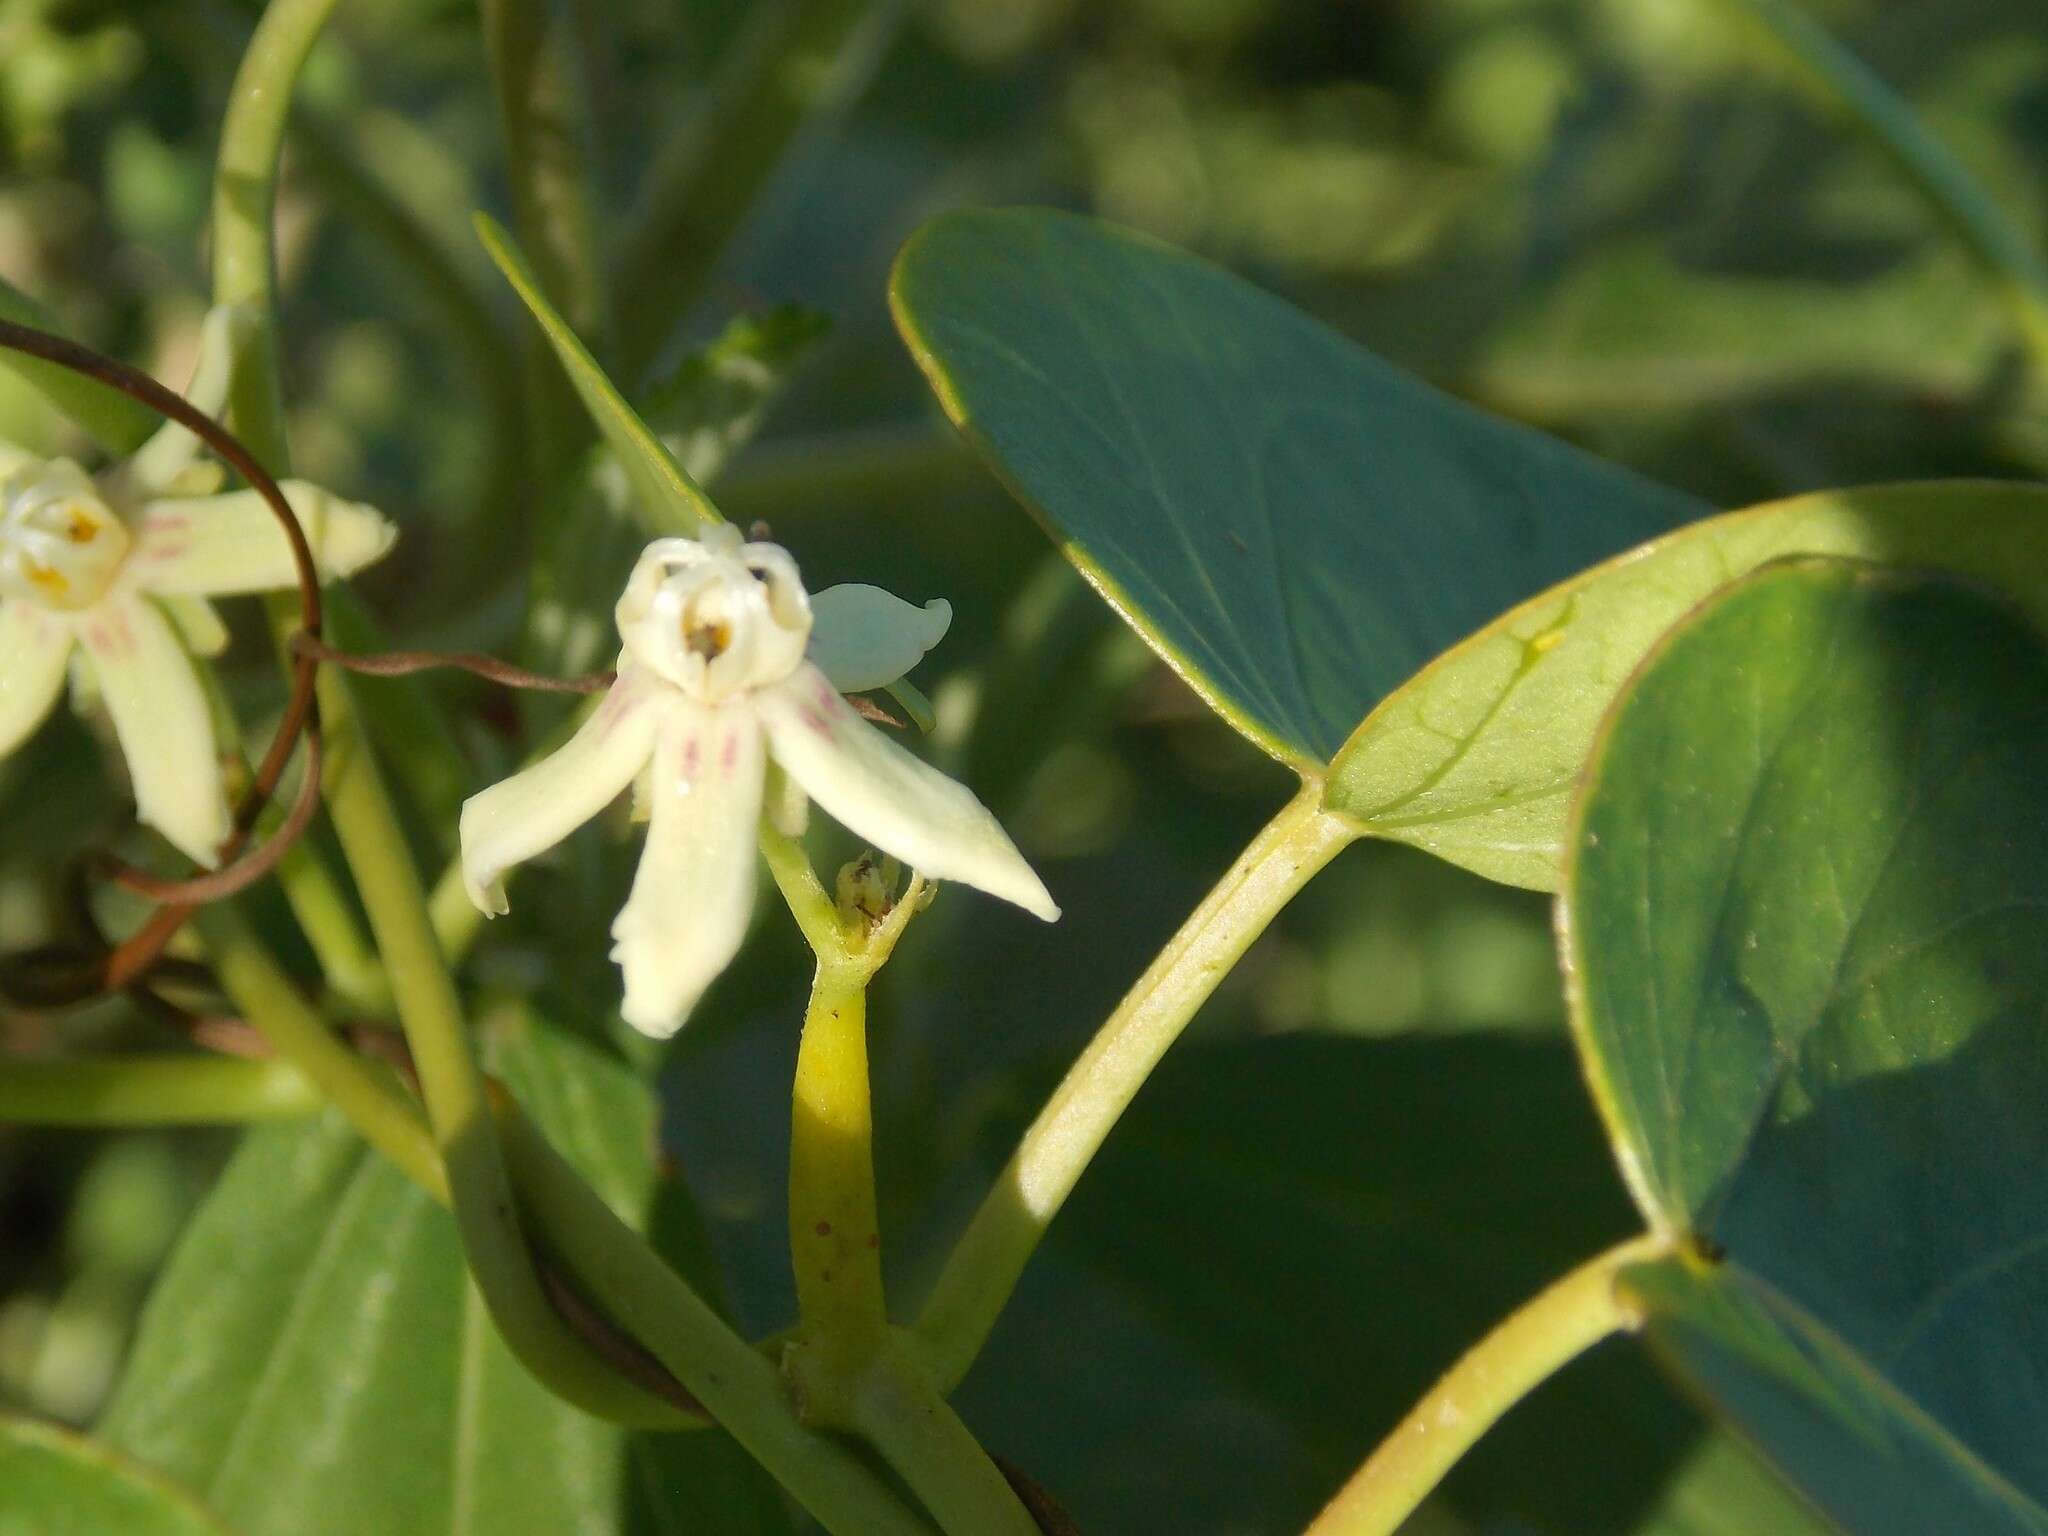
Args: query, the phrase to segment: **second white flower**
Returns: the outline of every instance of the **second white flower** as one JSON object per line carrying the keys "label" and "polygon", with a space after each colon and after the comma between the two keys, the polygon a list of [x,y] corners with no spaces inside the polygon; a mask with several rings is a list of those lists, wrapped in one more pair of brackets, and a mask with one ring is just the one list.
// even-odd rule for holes
{"label": "second white flower", "polygon": [[904,673],[943,633],[951,614],[942,602],[919,609],[868,586],[820,592],[816,614],[788,552],[720,525],[697,539],[663,539],[647,547],[615,611],[623,647],[616,683],[572,739],[550,757],[468,800],[461,817],[462,858],[470,896],[487,915],[506,911],[504,870],[549,848],[637,782],[649,814],[647,840],[629,897],[611,930],[625,982],[624,1018],[645,1033],[663,1037],[677,1030],[744,939],[755,886],[757,834],[769,758],[839,822],[933,879],[961,880],[1053,921],[1059,908],[991,814],[969,790],[920,761],[854,713],[841,691],[877,687]]}

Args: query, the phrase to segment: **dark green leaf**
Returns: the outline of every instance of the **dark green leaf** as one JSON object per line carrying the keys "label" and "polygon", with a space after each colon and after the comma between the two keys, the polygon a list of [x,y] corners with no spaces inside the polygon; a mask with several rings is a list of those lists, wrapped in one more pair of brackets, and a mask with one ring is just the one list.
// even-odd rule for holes
{"label": "dark green leaf", "polygon": [[188,1494],[98,1444],[51,1425],[0,1416],[0,1536],[225,1536],[225,1529]]}
{"label": "dark green leaf", "polygon": [[1041,210],[953,213],[925,227],[899,257],[891,293],[899,327],[946,410],[1100,591],[1217,710],[1266,750],[1307,772],[1320,769],[1371,707],[1433,656],[1510,605],[1606,556],[1711,510],[1690,498],[1448,399],[1325,329],[1288,305],[1191,256],[1107,225]]}
{"label": "dark green leaf", "polygon": [[2048,1063],[2037,1038],[2048,999],[2048,645],[2015,609],[1953,578],[1825,559],[1765,567],[1661,641],[1603,729],[1571,832],[1562,917],[1575,1023],[1596,1096],[1638,1205],[1657,1229],[1701,1236],[1726,1262],[1697,1274],[1677,1261],[1636,1278],[1667,1348],[1815,1499],[1860,1533],[2048,1530],[2048,1385]]}
{"label": "dark green leaf", "polygon": [[[1188,1044],[1161,1068],[1055,1229],[1055,1245],[1082,1256],[1295,1431],[1313,1475],[1266,1500],[1274,1529],[1298,1527],[1457,1354],[1547,1281],[1628,1232],[1634,1224],[1568,1050],[1560,1041],[1502,1038],[1378,1041],[1308,1035],[1249,1042]],[[1476,1522],[1524,1531],[1793,1536],[1809,1528],[1791,1498],[1740,1454],[1710,1437],[1637,1355],[1611,1348],[1576,1366],[1487,1438],[1439,1496],[1445,1507]],[[1715,1510],[1768,1514],[1766,1526],[1720,1516]]]}
{"label": "dark green leaf", "polygon": [[1814,493],[1700,522],[1581,574],[1512,610],[1430,664],[1374,711],[1333,762],[1328,799],[1379,835],[1409,842],[1494,879],[1545,890],[1555,884],[1570,797],[1603,712],[1658,636],[1717,588],[1766,561],[1797,554],[1841,555],[1953,570],[2006,587],[2040,620],[2048,622],[2048,489],[2020,484],[1930,483]]}
{"label": "dark green leaf", "polygon": [[[783,1517],[757,1472],[719,1432],[632,1438],[561,1403],[531,1381],[498,1339],[466,1278],[452,1221],[341,1124],[334,1120],[252,1133],[181,1242],[146,1309],[132,1362],[101,1424],[108,1441],[194,1488],[247,1534],[623,1530],[629,1508],[650,1536],[693,1529],[698,1518],[720,1530],[775,1531]],[[559,1146],[617,1209],[638,1214],[653,1194],[653,1110],[644,1086],[601,1050],[508,1009],[492,1017],[488,1034],[494,1066]]]}

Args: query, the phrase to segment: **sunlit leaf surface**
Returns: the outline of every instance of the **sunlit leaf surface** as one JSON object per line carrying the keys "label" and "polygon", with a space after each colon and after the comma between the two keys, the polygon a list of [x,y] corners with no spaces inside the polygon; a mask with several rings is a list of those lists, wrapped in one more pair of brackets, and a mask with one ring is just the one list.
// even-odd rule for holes
{"label": "sunlit leaf surface", "polygon": [[2048,988],[2048,814],[2042,766],[2048,741],[2048,646],[2017,610],[1951,578],[1811,559],[1765,569],[1717,600],[1657,649],[1602,731],[1574,827],[1562,917],[1578,1041],[1626,1178],[1653,1226],[1698,1237],[1717,1260],[1676,1260],[1634,1276],[1660,1344],[1820,1504],[1858,1533],[2048,1530],[2048,1387],[2048,1071],[2038,1035]]}

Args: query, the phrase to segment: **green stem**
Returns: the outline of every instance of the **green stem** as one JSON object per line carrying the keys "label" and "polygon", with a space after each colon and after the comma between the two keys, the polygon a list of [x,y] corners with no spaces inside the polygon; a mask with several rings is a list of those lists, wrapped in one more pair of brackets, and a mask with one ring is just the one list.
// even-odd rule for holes
{"label": "green stem", "polygon": [[653,360],[798,131],[813,118],[842,107],[864,81],[903,9],[893,0],[784,0],[755,8],[747,29],[722,63],[705,116],[693,131],[669,137],[669,148],[650,171],[642,209],[619,254],[617,268],[622,317],[620,379],[630,387]]}
{"label": "green stem", "polygon": [[1039,1536],[1040,1529],[1002,1473],[918,1364],[899,1351],[880,1358],[866,1375],[855,1408],[855,1425],[925,1505],[947,1536]]}
{"label": "green stem", "polygon": [[[622,1378],[575,1335],[551,1304],[532,1263],[486,1104],[483,1080],[472,1055],[453,981],[437,947],[418,877],[344,679],[329,669],[317,690],[329,750],[325,800],[372,927],[413,1057],[471,1272],[510,1348],[537,1376],[565,1399],[623,1423],[675,1427],[695,1420]],[[261,314],[263,346],[250,348],[237,371],[233,406],[244,440],[275,474],[288,467],[275,348],[272,229],[278,159],[293,85],[334,0],[271,0],[238,72],[224,125],[214,213],[216,302],[251,305]],[[295,622],[288,603],[271,604],[273,625],[283,635]]]}
{"label": "green stem", "polygon": [[485,918],[469,896],[463,879],[460,855],[452,859],[436,881],[428,899],[430,919],[443,953],[451,967],[460,967],[480,934]]}
{"label": "green stem", "polygon": [[1509,1409],[1585,1350],[1616,1332],[1633,1331],[1641,1320],[1616,1293],[1616,1278],[1623,1269],[1670,1252],[1670,1238],[1654,1234],[1631,1239],[1587,1262],[1533,1298],[1472,1348],[1416,1405],[1306,1530],[1305,1536],[1392,1536],[1457,1462]]}
{"label": "green stem", "polygon": [[312,949],[330,992],[343,1006],[360,1012],[382,1014],[390,1008],[389,987],[380,961],[372,949],[342,887],[319,854],[302,840],[286,852],[278,867],[277,878],[296,922]]}
{"label": "green stem", "polygon": [[[313,952],[328,991],[350,1008],[377,1014],[389,1008],[390,998],[382,969],[336,876],[313,844],[302,837],[285,852],[275,873],[286,902]],[[235,746],[241,730],[226,690],[212,664],[201,664],[198,673],[213,710],[217,740],[227,744],[235,774],[245,785],[250,775],[245,746]],[[274,837],[285,815],[273,799],[258,818],[258,838]]]}
{"label": "green stem", "polygon": [[824,1351],[849,1367],[870,1358],[887,1333],[872,1152],[872,1122],[866,1042],[866,976],[820,960],[805,1018],[793,1088],[789,1193],[789,1226],[802,1347]]}
{"label": "green stem", "polygon": [[1311,781],[1258,835],[1172,938],[1096,1035],[1042,1110],[950,1256],[914,1329],[934,1376],[946,1387],[960,1380],[976,1356],[1040,1238],[1124,1109],[1215,987],[1288,901],[1342,848],[1361,834],[1355,824],[1321,811],[1321,784]]}
{"label": "green stem", "polygon": [[2048,267],[2025,234],[2012,223],[1989,192],[1951,152],[1924,128],[1912,106],[1815,21],[1787,0],[1722,0],[1723,4],[1752,24],[1822,99],[1833,105],[1914,187],[1998,283],[2015,313],[2038,359],[2048,360]]}
{"label": "green stem", "polygon": [[484,1079],[471,1050],[461,1004],[432,927],[423,891],[379,771],[355,727],[346,681],[330,669],[320,681],[321,710],[334,738],[326,804],[372,924],[451,1189],[455,1217],[472,1274],[509,1346],[537,1377],[566,1399],[618,1422],[672,1428],[691,1421],[668,1404],[624,1380],[572,1332],[551,1303],[536,1273],[488,1108]]}
{"label": "green stem", "polygon": [[[842,1445],[800,1423],[774,1366],[738,1335],[569,1168],[508,1098],[494,1106],[526,1214],[533,1220],[537,1241],[589,1298],[645,1345],[828,1529],[844,1536],[931,1536],[927,1527]],[[290,984],[231,905],[217,903],[198,914],[217,973],[229,995],[286,1060],[300,1068],[382,1153],[445,1207],[451,1198],[431,1135],[416,1108],[389,1077],[339,1043]]]}
{"label": "green stem", "polygon": [[822,964],[848,962],[851,957],[845,934],[840,928],[833,899],[824,889],[800,844],[777,830],[764,820],[759,831],[759,846],[779,890],[805,938]]}
{"label": "green stem", "polygon": [[223,121],[212,207],[214,302],[221,305],[247,305],[259,319],[231,391],[232,413],[242,439],[274,472],[286,462],[284,422],[277,356],[273,223],[278,155],[297,75],[337,0],[271,0],[254,32],[236,74]]}
{"label": "green stem", "polygon": [[181,1054],[103,1058],[24,1059],[0,1057],[0,1122],[99,1128],[253,1123],[317,1114],[326,1101],[318,1086],[288,1061]]}
{"label": "green stem", "polygon": [[539,1227],[564,1255],[579,1254],[577,1274],[592,1298],[648,1348],[826,1529],[841,1536],[930,1536],[930,1530],[846,1446],[798,1420],[777,1370],[766,1358],[723,1324],[705,1302],[637,1237],[559,1158],[524,1117],[514,1114],[504,1128],[506,1151]]}
{"label": "green stem", "polygon": [[242,1016],[266,1038],[281,1059],[299,1070],[345,1115],[360,1134],[440,1203],[447,1205],[449,1193],[441,1159],[417,1107],[387,1071],[360,1056],[337,1039],[264,948],[238,907],[228,901],[200,907],[194,919],[219,982]]}

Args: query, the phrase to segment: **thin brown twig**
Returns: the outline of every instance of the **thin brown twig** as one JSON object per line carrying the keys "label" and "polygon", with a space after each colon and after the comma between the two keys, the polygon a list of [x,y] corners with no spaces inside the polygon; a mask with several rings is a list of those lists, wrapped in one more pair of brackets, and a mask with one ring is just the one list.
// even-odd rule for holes
{"label": "thin brown twig", "polygon": [[[187,882],[152,882],[149,893],[165,903],[144,924],[106,954],[96,973],[69,1001],[126,987],[150,968],[197,905],[239,888],[268,871],[306,826],[319,793],[318,751],[317,660],[310,656],[295,657],[290,695],[271,744],[236,812],[233,830],[219,852],[231,862],[246,842],[302,737],[309,744],[308,789],[269,846],[247,861]],[[317,641],[323,626],[319,577],[307,538],[277,482],[236,437],[182,397],[147,374],[62,337],[0,319],[0,346],[42,359],[118,390],[193,433],[258,493],[282,526],[292,555],[300,603],[302,632]]]}
{"label": "thin brown twig", "polygon": [[370,654],[352,653],[329,646],[315,636],[301,633],[292,642],[294,652],[359,674],[388,677],[402,676],[439,668],[457,668],[501,685],[524,690],[591,694],[606,691],[616,680],[616,672],[606,671],[565,678],[529,671],[480,652],[392,651]]}
{"label": "thin brown twig", "polygon": [[323,749],[319,733],[307,730],[303,736],[307,751],[302,781],[294,802],[273,836],[239,860],[209,874],[176,881],[150,874],[110,855],[102,859],[103,871],[113,883],[145,898],[191,906],[218,900],[242,891],[270,873],[310,823],[319,804]]}

